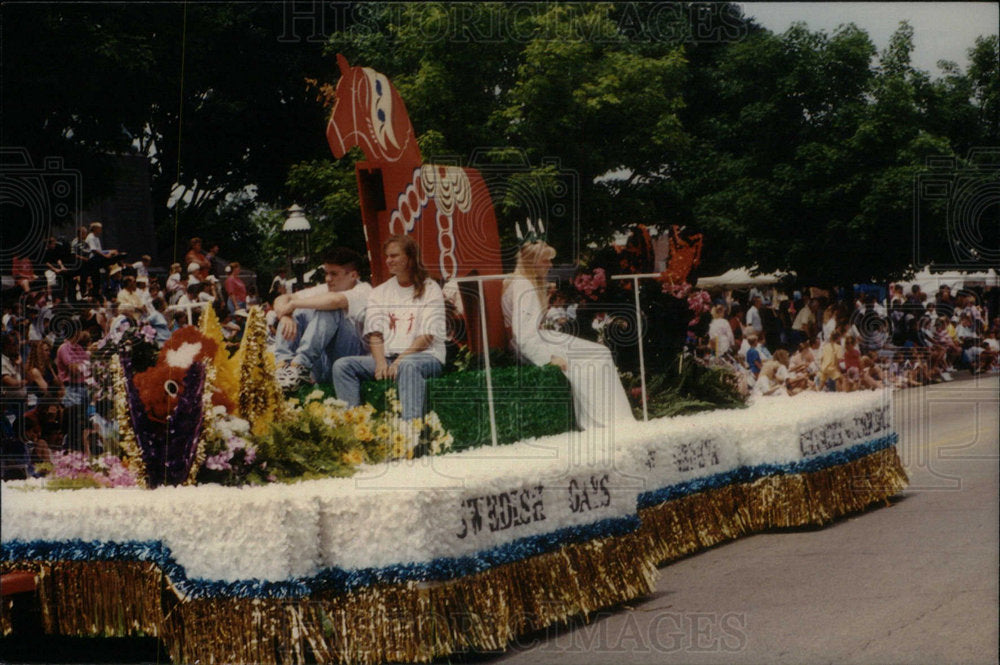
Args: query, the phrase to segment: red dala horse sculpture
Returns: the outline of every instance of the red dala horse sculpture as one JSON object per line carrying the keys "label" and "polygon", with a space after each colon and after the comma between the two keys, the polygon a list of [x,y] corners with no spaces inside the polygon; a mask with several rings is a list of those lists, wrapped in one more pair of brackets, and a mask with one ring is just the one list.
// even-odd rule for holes
{"label": "red dala horse sculpture", "polygon": [[[362,217],[374,284],[389,278],[382,251],[383,241],[395,234],[411,234],[420,245],[424,263],[435,278],[446,280],[457,277],[502,273],[501,253],[496,219],[490,193],[480,173],[475,169],[423,163],[412,124],[401,96],[385,75],[366,67],[351,66],[343,55],[337,55],[341,77],[335,89],[336,100],[327,128],[327,139],[334,157],[341,158],[354,146],[360,146],[367,160],[355,164]],[[469,344],[478,351],[480,337],[477,299],[469,297],[470,289],[463,289]],[[501,346],[505,343],[502,320],[492,315],[492,305],[487,312],[490,346]],[[500,281],[491,281],[484,284],[487,302],[499,307]]]}

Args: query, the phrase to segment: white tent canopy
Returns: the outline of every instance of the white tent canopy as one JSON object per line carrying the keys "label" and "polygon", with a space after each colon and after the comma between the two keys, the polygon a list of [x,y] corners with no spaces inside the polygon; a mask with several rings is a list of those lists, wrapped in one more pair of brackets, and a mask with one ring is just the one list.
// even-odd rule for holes
{"label": "white tent canopy", "polygon": [[709,277],[698,277],[697,282],[697,287],[702,289],[715,288],[733,289],[766,286],[777,284],[789,274],[794,275],[794,273],[777,272],[766,274],[751,275],[752,268],[743,267],[731,269],[720,275]]}
{"label": "white tent canopy", "polygon": [[985,287],[1000,286],[1000,279],[994,269],[977,272],[965,272],[955,270],[931,273],[929,266],[914,274],[911,280],[900,280],[900,284],[918,284],[923,292],[932,295],[937,292],[942,285],[948,285],[953,293],[965,287],[981,286]]}

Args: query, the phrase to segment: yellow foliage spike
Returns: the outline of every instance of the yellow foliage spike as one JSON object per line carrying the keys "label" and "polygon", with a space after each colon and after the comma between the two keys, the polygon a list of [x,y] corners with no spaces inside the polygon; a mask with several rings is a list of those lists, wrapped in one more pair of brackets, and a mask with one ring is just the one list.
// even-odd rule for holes
{"label": "yellow foliage spike", "polygon": [[239,415],[250,422],[255,433],[259,433],[272,420],[280,415],[283,402],[281,392],[274,377],[275,363],[273,355],[266,349],[267,328],[264,312],[258,305],[250,309],[240,349],[234,357],[239,361],[239,392],[238,403]]}
{"label": "yellow foliage spike", "polygon": [[215,341],[218,346],[213,362],[215,369],[215,386],[220,390],[235,404],[239,402],[240,386],[240,363],[241,355],[239,351],[230,358],[219,320],[213,307],[206,307],[200,316],[199,327],[200,332]]}

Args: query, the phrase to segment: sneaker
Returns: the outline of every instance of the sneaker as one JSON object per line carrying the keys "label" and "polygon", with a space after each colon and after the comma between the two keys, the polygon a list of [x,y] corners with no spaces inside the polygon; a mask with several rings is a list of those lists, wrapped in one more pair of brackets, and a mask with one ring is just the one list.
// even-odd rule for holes
{"label": "sneaker", "polygon": [[946,382],[949,382],[953,380],[953,378],[949,372],[945,371],[941,373],[941,379]]}
{"label": "sneaker", "polygon": [[304,385],[311,385],[313,382],[310,370],[303,366],[292,363],[290,363],[276,370],[275,377],[278,384],[284,393],[295,393]]}

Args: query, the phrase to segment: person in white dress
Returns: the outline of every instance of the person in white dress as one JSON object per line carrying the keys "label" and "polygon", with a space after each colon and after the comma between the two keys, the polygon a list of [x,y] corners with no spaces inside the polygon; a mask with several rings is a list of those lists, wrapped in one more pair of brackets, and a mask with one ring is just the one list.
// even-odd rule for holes
{"label": "person in white dress", "polygon": [[573,396],[577,425],[584,430],[596,427],[606,427],[615,422],[634,422],[632,411],[609,349],[605,346],[556,331],[542,329],[548,304],[546,277],[551,268],[555,250],[545,242],[528,242],[520,248],[514,274],[504,281],[502,303],[505,324],[510,331],[512,348],[519,357],[536,365],[552,364],[560,368],[569,380]]}

